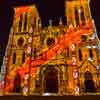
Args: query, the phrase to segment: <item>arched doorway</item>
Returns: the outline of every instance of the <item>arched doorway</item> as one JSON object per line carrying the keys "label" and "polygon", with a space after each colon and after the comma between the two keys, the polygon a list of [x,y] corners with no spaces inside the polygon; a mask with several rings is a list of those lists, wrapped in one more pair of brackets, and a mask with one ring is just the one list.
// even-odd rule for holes
{"label": "arched doorway", "polygon": [[20,93],[21,91],[21,78],[19,74],[16,74],[14,81],[14,85],[13,92],[16,93]]}
{"label": "arched doorway", "polygon": [[44,87],[43,85],[44,89],[44,93],[58,93],[58,88],[59,90],[58,85],[58,70],[54,67],[56,66],[50,66],[52,65],[48,66],[44,73],[44,78],[43,83]]}
{"label": "arched doorway", "polygon": [[85,88],[85,92],[96,92],[96,90],[94,84],[93,77],[91,72],[87,71],[87,73],[86,71],[84,77],[85,79],[84,84]]}

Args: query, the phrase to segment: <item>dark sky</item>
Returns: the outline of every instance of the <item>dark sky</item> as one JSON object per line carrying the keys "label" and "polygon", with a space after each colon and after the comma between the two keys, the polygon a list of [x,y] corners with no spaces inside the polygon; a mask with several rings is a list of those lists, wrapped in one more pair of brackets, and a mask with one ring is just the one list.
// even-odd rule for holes
{"label": "dark sky", "polygon": [[[37,8],[38,8],[39,13],[43,23],[42,22],[43,26],[48,24],[48,19],[52,19],[53,21],[54,26],[56,23],[57,25],[59,21],[59,17],[62,17],[64,25],[65,24],[66,24],[65,16],[63,15],[65,15],[64,10],[65,10],[64,5],[64,0],[0,0],[0,20],[1,24],[0,22],[1,27],[0,28],[1,28],[0,31],[1,31],[5,30],[8,25],[9,27],[9,23],[12,23],[12,19],[14,14],[12,13],[14,13],[11,7],[16,6],[26,5],[30,4],[35,3]],[[100,5],[99,0],[91,0],[90,6],[91,4],[91,9],[92,15],[95,20],[96,25],[99,37],[100,37],[99,32],[100,34],[100,27],[99,29],[100,21],[100,15],[99,11],[100,7],[99,7]]]}
{"label": "dark sky", "polygon": [[[48,25],[48,19],[52,19],[53,20],[53,24],[56,25],[57,25],[59,21],[59,17],[62,17],[64,25],[66,23],[64,10],[65,10],[64,5],[64,0],[0,0],[0,45],[3,51],[2,52],[6,51],[5,50],[6,45],[7,45],[9,33],[10,26],[11,26],[13,21],[14,11],[12,7],[15,6],[27,5],[30,4],[35,3],[37,7],[41,18],[43,23],[42,22],[43,26],[46,25]],[[91,0],[90,6],[91,4],[91,9],[92,15],[95,20],[96,25],[98,34],[99,38],[100,36],[100,13],[99,8],[100,10],[100,4],[99,2],[100,0]],[[4,54],[5,53],[2,53],[2,57]],[[2,60],[2,59],[0,60],[1,62]],[[2,58],[1,56],[0,58]]]}
{"label": "dark sky", "polygon": [[[1,22],[0,24],[2,28],[2,30],[0,29],[0,33],[5,29],[3,28],[7,29],[5,28],[10,25],[8,25],[11,21],[12,23],[13,13],[14,13],[11,7],[16,6],[26,5],[30,4],[35,3],[37,7],[41,18],[42,18],[43,26],[48,24],[48,19],[52,19],[53,20],[53,24],[58,24],[59,20],[59,17],[62,17],[64,25],[66,23],[64,10],[65,10],[64,5],[64,0],[0,0],[0,22]],[[100,5],[99,0],[91,0],[90,6],[91,4],[91,9],[92,15],[95,20],[96,25],[99,37],[100,37],[100,27],[99,29],[100,21],[100,12],[99,14]]]}
{"label": "dark sky", "polygon": [[96,27],[99,38],[100,38],[100,0],[91,0],[90,5],[91,9],[91,13],[93,18],[95,22]]}

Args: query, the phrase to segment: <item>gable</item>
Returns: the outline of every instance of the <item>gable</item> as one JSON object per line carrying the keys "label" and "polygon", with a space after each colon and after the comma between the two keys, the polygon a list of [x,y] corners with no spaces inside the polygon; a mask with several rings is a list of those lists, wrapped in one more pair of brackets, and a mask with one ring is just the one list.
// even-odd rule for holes
{"label": "gable", "polygon": [[84,62],[80,65],[79,69],[78,67],[80,73],[85,73],[86,71],[90,71],[92,73],[97,73],[97,67],[93,62],[89,61],[85,60],[87,61],[82,61]]}

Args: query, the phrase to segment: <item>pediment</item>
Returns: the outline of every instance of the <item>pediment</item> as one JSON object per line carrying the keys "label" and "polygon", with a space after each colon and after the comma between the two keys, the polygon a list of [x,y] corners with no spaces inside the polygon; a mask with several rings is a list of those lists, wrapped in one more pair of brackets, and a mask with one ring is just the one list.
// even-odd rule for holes
{"label": "pediment", "polygon": [[92,73],[97,73],[97,67],[93,62],[89,61],[82,61],[84,62],[80,65],[79,70],[80,73],[85,73],[86,71],[90,71]]}

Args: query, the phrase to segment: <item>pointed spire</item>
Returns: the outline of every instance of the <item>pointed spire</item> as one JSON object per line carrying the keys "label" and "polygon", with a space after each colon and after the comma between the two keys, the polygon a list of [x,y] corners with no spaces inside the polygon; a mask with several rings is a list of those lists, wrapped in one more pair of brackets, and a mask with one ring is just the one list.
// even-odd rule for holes
{"label": "pointed spire", "polygon": [[60,18],[59,25],[63,25],[62,18]]}

